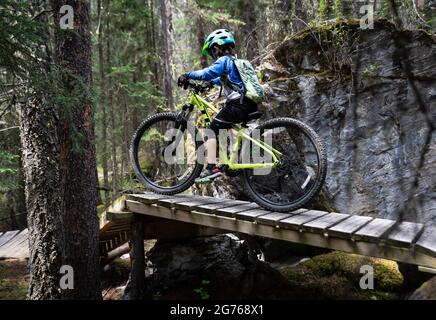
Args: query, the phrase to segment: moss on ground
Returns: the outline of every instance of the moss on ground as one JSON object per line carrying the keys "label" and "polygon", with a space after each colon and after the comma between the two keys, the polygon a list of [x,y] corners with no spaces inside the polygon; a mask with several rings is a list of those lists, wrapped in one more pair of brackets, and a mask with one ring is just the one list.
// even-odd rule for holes
{"label": "moss on ground", "polygon": [[[396,263],[392,261],[339,252],[333,252],[327,254],[316,256],[311,259],[304,262],[298,266],[285,268],[282,272],[293,285],[300,288],[301,292],[309,298],[314,297],[318,299],[399,299],[404,279],[399,271]],[[361,289],[359,283],[363,273],[359,273],[362,265],[371,265],[374,269],[374,290],[365,290]]]}
{"label": "moss on ground", "polygon": [[25,300],[27,296],[27,293],[29,281],[27,262],[26,260],[4,260],[0,262],[0,300]]}

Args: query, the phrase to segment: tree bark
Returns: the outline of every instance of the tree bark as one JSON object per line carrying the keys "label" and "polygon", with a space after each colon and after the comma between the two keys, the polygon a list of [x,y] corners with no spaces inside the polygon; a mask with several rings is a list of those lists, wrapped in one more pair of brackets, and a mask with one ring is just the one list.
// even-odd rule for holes
{"label": "tree bark", "polygon": [[[100,92],[99,103],[102,116],[101,133],[101,151],[103,175],[103,185],[106,190],[109,188],[108,169],[107,135],[107,118],[106,101],[105,97],[107,93],[106,92],[106,78],[104,61],[103,42],[103,27],[107,18],[102,13],[102,1],[98,0],[97,3],[98,27],[98,59],[100,79]],[[104,201],[106,208],[109,204],[109,192],[105,191],[104,194],[105,194]]]}
{"label": "tree bark", "polygon": [[258,49],[258,41],[256,28],[257,24],[256,15],[256,1],[245,1],[242,8],[240,8],[242,15],[243,21],[246,23],[243,27],[244,38],[245,40],[244,44],[245,44],[246,57],[249,61],[253,59],[259,54]]}
{"label": "tree bark", "polygon": [[173,32],[172,21],[171,4],[171,0],[161,0],[160,3],[161,20],[162,40],[162,45],[164,56],[163,67],[164,75],[163,73],[165,87],[166,101],[167,106],[170,110],[174,110],[173,85],[172,67],[173,63],[172,54],[172,42]]}
{"label": "tree bark", "polygon": [[[117,156],[117,152],[116,145],[117,147],[116,124],[115,113],[113,101],[113,96],[112,81],[110,76],[106,83],[107,97],[107,105],[109,109],[110,125],[111,131],[110,135],[111,145],[112,171],[112,199],[114,199],[117,193],[118,187],[118,171]],[[105,0],[107,13],[106,26],[106,68],[108,74],[110,72],[111,64],[110,25],[110,13],[109,0]]]}
{"label": "tree bark", "polygon": [[131,249],[130,253],[131,265],[131,269],[129,277],[128,285],[126,289],[126,294],[125,298],[132,300],[138,300],[144,298],[145,288],[145,264],[144,241],[144,224],[143,218],[140,214],[135,214],[130,228],[130,239]]}
{"label": "tree bark", "polygon": [[[90,89],[92,80],[91,67],[89,3],[85,1],[68,1],[50,0],[54,21],[54,66],[59,69],[52,76],[59,76],[57,89],[68,97],[67,101],[74,100],[74,105],[54,105],[48,102],[48,97],[43,95],[31,99],[22,109],[21,127],[22,131],[21,138],[23,146],[23,162],[25,173],[25,186],[28,215],[30,254],[30,282],[29,295],[30,299],[101,299],[98,248],[97,181],[94,136],[93,107],[86,91]],[[70,4],[74,10],[74,30],[61,30],[59,26],[61,5]],[[60,288],[60,280],[62,276],[60,272],[63,265],[70,265],[73,271],[73,289]]]}
{"label": "tree bark", "polygon": [[[203,47],[206,35],[205,36],[204,25],[204,21],[202,17],[201,16],[197,16],[196,20],[197,30],[197,40],[198,44],[199,52],[201,52]],[[207,62],[207,58],[202,55],[200,57],[201,68],[205,68],[208,66]]]}

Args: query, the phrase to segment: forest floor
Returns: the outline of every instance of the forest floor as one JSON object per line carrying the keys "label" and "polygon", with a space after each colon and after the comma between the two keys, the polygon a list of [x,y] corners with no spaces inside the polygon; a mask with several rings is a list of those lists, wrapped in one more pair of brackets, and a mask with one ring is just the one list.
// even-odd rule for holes
{"label": "forest floor", "polygon": [[[403,279],[395,262],[386,260],[366,257],[338,252],[332,252],[325,254],[321,254],[296,265],[279,267],[279,270],[294,287],[297,299],[374,299],[378,300],[405,299],[405,293],[402,287]],[[29,272],[26,260],[9,259],[0,261],[0,300],[19,300],[26,299],[27,290],[29,282]],[[121,300],[129,274],[130,266],[130,258],[126,255],[113,261],[102,273],[102,295],[104,300]],[[360,290],[359,281],[362,275],[358,267],[365,264],[372,266],[374,270],[375,290]],[[195,299],[195,289],[191,297],[185,290],[183,297],[171,297],[179,299]],[[145,246],[148,251],[155,243],[147,241]],[[289,298],[293,297],[292,292]],[[160,298],[165,299],[165,295]]]}
{"label": "forest floor", "polygon": [[[8,259],[0,261],[0,300],[25,300],[27,296],[27,292],[30,278],[29,273],[28,263],[27,259]],[[123,290],[129,275],[130,265],[130,261],[127,259],[118,259],[113,262],[108,270],[103,272],[102,279],[102,295],[104,300],[117,300],[121,299]]]}
{"label": "forest floor", "polygon": [[21,300],[26,299],[27,292],[29,281],[29,272],[27,264],[27,259],[8,259],[0,261],[0,300]]}

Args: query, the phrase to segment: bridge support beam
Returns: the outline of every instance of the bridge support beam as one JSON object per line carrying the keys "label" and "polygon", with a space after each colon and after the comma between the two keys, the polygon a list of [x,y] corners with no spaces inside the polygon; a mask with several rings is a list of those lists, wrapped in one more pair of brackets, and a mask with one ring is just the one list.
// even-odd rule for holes
{"label": "bridge support beam", "polygon": [[127,294],[129,300],[136,300],[143,299],[145,294],[145,264],[144,241],[144,217],[139,214],[133,214],[133,216],[130,227],[130,244],[131,248],[130,253],[131,265],[131,269],[129,279],[129,289]]}

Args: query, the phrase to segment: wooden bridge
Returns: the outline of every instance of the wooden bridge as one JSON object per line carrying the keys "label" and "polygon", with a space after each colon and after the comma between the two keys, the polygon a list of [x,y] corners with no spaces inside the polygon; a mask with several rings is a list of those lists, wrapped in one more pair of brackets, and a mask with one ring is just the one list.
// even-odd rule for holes
{"label": "wooden bridge", "polygon": [[233,232],[247,234],[364,255],[383,258],[429,268],[436,269],[436,227],[425,227],[421,224],[403,221],[399,222],[392,220],[322,211],[302,209],[287,213],[281,213],[265,210],[254,203],[236,200],[219,199],[212,197],[183,195],[167,196],[149,193],[127,195],[117,200],[107,211],[102,222],[106,226],[101,231],[101,253],[105,254],[127,240],[134,227],[146,239],[189,237]]}
{"label": "wooden bridge", "polygon": [[[130,241],[133,254],[137,253],[136,260],[143,264],[143,239],[167,239],[185,237],[203,236],[231,232],[247,234],[347,252],[388,259],[432,269],[436,269],[436,228],[424,226],[418,223],[407,222],[330,212],[302,209],[287,213],[281,213],[265,210],[254,203],[236,200],[220,199],[212,197],[184,195],[167,196],[150,193],[125,195],[114,202],[103,215],[100,222],[100,255],[104,258]],[[0,257],[24,256],[28,255],[27,240],[27,230],[20,231],[10,231],[0,235]]]}

